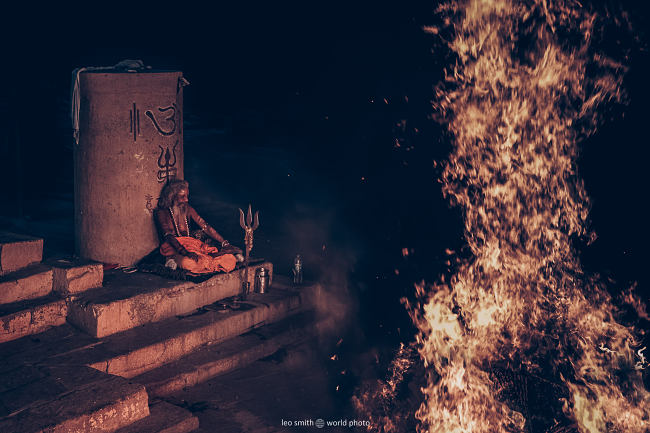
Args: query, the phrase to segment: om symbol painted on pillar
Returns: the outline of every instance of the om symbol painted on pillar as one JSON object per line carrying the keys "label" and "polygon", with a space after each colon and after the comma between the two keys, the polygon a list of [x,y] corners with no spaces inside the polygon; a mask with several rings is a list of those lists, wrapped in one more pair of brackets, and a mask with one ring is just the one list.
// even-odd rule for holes
{"label": "om symbol painted on pillar", "polygon": [[161,113],[165,113],[171,111],[169,115],[162,120],[165,124],[163,128],[159,122],[151,110],[147,110],[145,114],[152,122],[158,133],[164,136],[171,136],[176,132],[177,126],[176,113],[177,115],[177,107],[174,102],[171,106],[165,107],[158,107],[158,111]]}

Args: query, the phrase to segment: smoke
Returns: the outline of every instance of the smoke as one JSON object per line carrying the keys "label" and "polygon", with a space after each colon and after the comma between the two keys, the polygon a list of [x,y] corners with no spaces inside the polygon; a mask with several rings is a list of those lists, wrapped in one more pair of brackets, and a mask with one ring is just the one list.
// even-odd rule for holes
{"label": "smoke", "polygon": [[[293,259],[297,253],[302,256],[304,277],[306,281],[317,281],[320,288],[317,298],[314,300],[317,320],[326,318],[318,329],[323,336],[335,337],[340,334],[353,323],[353,318],[358,308],[357,302],[350,285],[350,278],[356,264],[360,251],[349,228],[345,225],[337,207],[299,204],[294,206],[292,212],[287,212],[282,221],[281,235],[286,242],[283,256]],[[292,275],[291,271],[285,264],[286,274]]]}

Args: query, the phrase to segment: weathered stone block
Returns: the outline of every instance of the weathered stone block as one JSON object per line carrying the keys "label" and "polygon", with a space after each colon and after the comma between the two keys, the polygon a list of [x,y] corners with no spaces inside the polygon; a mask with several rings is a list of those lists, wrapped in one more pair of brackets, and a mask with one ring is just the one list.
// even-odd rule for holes
{"label": "weathered stone block", "polygon": [[[85,292],[70,304],[69,321],[97,339],[146,324],[160,321],[167,318],[188,313],[200,307],[240,293],[243,269],[228,273],[218,274],[199,284],[167,280],[154,275],[138,273],[134,274],[110,273],[105,274],[103,288]],[[268,269],[271,275],[273,267],[269,261],[249,267],[249,280],[253,288],[255,269],[262,266]]]}
{"label": "weathered stone block", "polygon": [[51,268],[41,264],[36,264],[4,276],[0,277],[0,304],[4,304],[16,302],[29,299],[33,299],[45,296],[52,291],[53,273]]}
{"label": "weathered stone block", "polygon": [[[0,432],[105,433],[117,430],[149,415],[148,397],[142,385],[134,384],[122,378],[105,374],[82,366],[62,366],[60,367],[40,367],[24,368],[18,372],[14,370],[0,377],[3,382],[8,380],[14,383],[12,388],[0,393],[0,406],[3,417],[13,413],[12,417],[0,418]],[[21,377],[15,377],[19,372]]]}
{"label": "weathered stone block", "polygon": [[77,294],[93,288],[101,287],[103,282],[103,266],[101,263],[73,261],[69,262],[59,260],[51,263],[53,267],[53,290],[64,297],[73,294]]}
{"label": "weathered stone block", "polygon": [[187,410],[164,401],[157,401],[150,404],[150,415],[130,425],[119,430],[114,433],[189,433],[199,427],[199,422],[197,417]]}
{"label": "weathered stone block", "polygon": [[5,275],[25,267],[33,263],[41,262],[42,258],[43,244],[43,239],[6,232],[0,232],[0,275]]}
{"label": "weathered stone block", "polygon": [[44,298],[29,302],[22,302],[11,305],[0,310],[0,343],[2,343],[45,331],[52,327],[61,325],[66,322],[67,308],[65,300],[54,298],[54,295]]}

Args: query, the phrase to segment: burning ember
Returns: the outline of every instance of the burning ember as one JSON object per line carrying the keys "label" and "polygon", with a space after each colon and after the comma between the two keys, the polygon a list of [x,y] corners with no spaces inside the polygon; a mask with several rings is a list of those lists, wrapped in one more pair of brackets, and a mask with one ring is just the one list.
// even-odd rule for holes
{"label": "burning ember", "polygon": [[[576,170],[577,143],[595,131],[603,105],[626,102],[622,88],[623,65],[595,49],[595,37],[604,21],[575,0],[548,1],[471,0],[449,2],[438,8],[445,26],[426,30],[446,39],[457,60],[446,72],[446,82],[437,89],[434,108],[453,136],[455,146],[442,175],[442,192],[464,212],[465,236],[472,258],[462,261],[447,284],[442,280],[430,287],[417,286],[419,303],[406,305],[418,329],[417,348],[427,372],[424,400],[416,414],[420,431],[445,433],[543,431],[614,432],[650,432],[650,396],[643,383],[642,370],[648,364],[634,329],[623,325],[603,282],[583,271],[571,239],[594,239],[588,231],[589,200]],[[540,409],[555,416],[555,424],[531,427],[534,407],[516,404],[531,383],[547,383],[546,401],[539,400]],[[639,315],[647,317],[642,303],[632,299]]]}

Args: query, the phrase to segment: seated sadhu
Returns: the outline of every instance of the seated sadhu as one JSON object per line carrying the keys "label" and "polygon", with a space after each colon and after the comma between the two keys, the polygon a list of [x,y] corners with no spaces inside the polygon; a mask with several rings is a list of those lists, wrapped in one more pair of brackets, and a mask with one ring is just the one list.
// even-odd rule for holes
{"label": "seated sadhu", "polygon": [[[161,239],[160,253],[164,256],[170,258],[180,267],[188,271],[199,274],[223,271],[228,272],[233,270],[238,260],[237,256],[241,257],[241,250],[232,246],[213,228],[205,222],[188,202],[189,192],[189,183],[184,180],[172,180],[162,190],[157,209],[154,213]],[[200,228],[199,232],[216,241],[219,247],[214,246],[197,238],[202,236],[192,236],[189,225],[193,222]]]}

